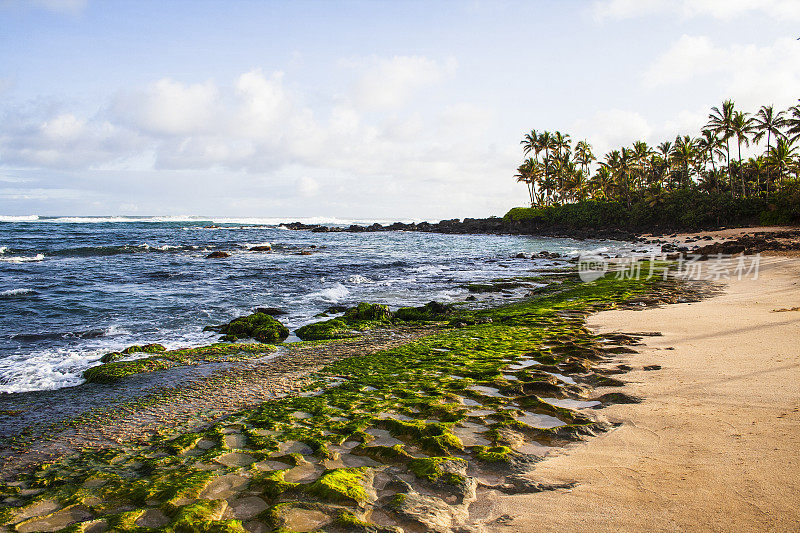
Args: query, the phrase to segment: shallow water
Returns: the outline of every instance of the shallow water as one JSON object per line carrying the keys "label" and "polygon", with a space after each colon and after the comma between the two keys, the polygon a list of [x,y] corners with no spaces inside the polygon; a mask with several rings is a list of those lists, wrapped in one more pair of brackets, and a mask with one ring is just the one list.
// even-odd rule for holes
{"label": "shallow water", "polygon": [[[313,316],[333,304],[351,305],[360,301],[380,302],[394,307],[422,304],[434,299],[448,302],[465,300],[470,293],[460,285],[516,275],[532,275],[549,261],[511,258],[520,251],[529,255],[544,249],[569,254],[601,247],[611,250],[630,249],[623,243],[515,236],[447,235],[410,232],[354,233],[317,233],[287,230],[263,224],[270,221],[227,221],[216,224],[202,220],[74,218],[0,223],[0,394],[52,389],[82,384],[82,371],[96,364],[102,354],[134,344],[158,342],[170,348],[206,344],[219,336],[202,330],[204,326],[223,323],[260,307],[278,307],[289,313],[279,318],[292,329],[315,320]],[[211,250],[231,252],[229,259],[204,259]],[[273,252],[253,252],[250,247],[272,243]],[[502,299],[498,293],[479,297]]]}

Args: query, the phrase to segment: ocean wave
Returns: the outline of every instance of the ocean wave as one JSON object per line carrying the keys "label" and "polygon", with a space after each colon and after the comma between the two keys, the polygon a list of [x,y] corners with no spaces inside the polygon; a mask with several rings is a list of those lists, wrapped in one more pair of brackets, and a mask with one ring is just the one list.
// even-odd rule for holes
{"label": "ocean wave", "polygon": [[33,222],[37,221],[41,218],[36,215],[18,216],[0,215],[0,222]]}
{"label": "ocean wave", "polygon": [[0,255],[4,254],[8,249],[6,246],[0,246]]}
{"label": "ocean wave", "polygon": [[80,353],[68,349],[44,350],[34,354],[20,354],[0,359],[0,393],[13,393],[28,392],[40,390],[50,390],[78,385],[83,382],[82,372],[92,364],[99,357],[99,353]]}
{"label": "ocean wave", "polygon": [[152,252],[158,253],[159,252],[174,253],[186,251],[195,251],[199,247],[188,245],[170,245],[152,246],[146,243],[136,245],[89,246],[82,247],[66,248],[48,251],[48,255],[63,257],[81,257],[106,256]]}
{"label": "ocean wave", "polygon": [[42,261],[46,258],[43,254],[39,253],[34,256],[20,256],[4,257],[0,257],[0,261],[11,263],[15,263],[38,262]]}
{"label": "ocean wave", "polygon": [[94,339],[124,335],[130,335],[129,331],[118,326],[111,326],[107,328],[102,328],[90,329],[82,331],[66,332],[49,332],[27,333],[20,333],[11,335],[11,339],[26,342],[34,342],[42,340],[81,339]]}
{"label": "ocean wave", "polygon": [[15,289],[11,289],[0,292],[0,298],[14,298],[23,297],[29,295],[35,295],[39,293],[33,289],[23,288],[17,288]]}
{"label": "ocean wave", "polygon": [[350,295],[350,291],[347,287],[340,283],[336,283],[334,286],[326,288],[310,293],[306,297],[307,300],[320,301],[328,303],[337,303],[345,299]]}
{"label": "ocean wave", "polygon": [[347,282],[353,284],[359,284],[372,283],[372,280],[361,275],[355,274],[356,275],[352,275],[347,278]]}

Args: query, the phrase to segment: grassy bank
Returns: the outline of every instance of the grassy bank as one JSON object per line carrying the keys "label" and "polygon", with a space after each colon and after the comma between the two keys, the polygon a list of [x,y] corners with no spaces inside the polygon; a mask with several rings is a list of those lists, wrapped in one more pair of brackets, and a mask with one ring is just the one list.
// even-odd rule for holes
{"label": "grassy bank", "polygon": [[[671,282],[606,278],[589,284],[564,282],[550,295],[496,309],[480,311],[437,334],[371,355],[342,359],[324,369],[302,395],[263,403],[201,430],[154,437],[148,444],[130,444],[99,451],[80,453],[56,463],[44,464],[0,488],[3,505],[0,521],[19,530],[116,531],[292,531],[312,524],[327,531],[390,531],[391,524],[369,525],[371,511],[378,509],[398,525],[409,524],[430,528],[433,520],[454,525],[462,522],[476,489],[475,471],[509,474],[499,489],[506,491],[542,490],[512,476],[536,460],[537,452],[608,428],[590,411],[564,408],[564,400],[582,402],[592,397],[594,386],[622,384],[615,376],[594,369],[596,364],[636,341],[625,335],[597,337],[584,328],[586,314],[627,302],[673,301],[681,289]],[[598,402],[629,401],[622,395],[598,397]]]}

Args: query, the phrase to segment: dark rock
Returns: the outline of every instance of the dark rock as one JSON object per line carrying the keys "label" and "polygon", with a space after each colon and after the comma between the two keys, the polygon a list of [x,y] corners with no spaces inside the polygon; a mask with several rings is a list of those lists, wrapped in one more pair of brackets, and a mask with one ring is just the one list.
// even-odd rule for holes
{"label": "dark rock", "polygon": [[635,404],[643,402],[642,398],[626,394],[626,393],[615,392],[611,393],[604,394],[595,400],[599,401],[604,404]]}
{"label": "dark rock", "polygon": [[212,252],[205,257],[208,259],[214,259],[227,258],[231,256],[228,252],[220,251],[216,251]]}
{"label": "dark rock", "polygon": [[249,248],[250,251],[263,252],[268,252],[272,251],[272,249],[271,245],[258,245],[260,246],[256,246]]}
{"label": "dark rock", "polygon": [[252,338],[260,342],[269,343],[273,343],[281,341],[289,336],[289,330],[277,320],[268,314],[258,312],[247,316],[236,318],[227,324],[219,326],[207,326],[203,331],[216,331],[225,335],[222,340],[233,342],[241,338]]}
{"label": "dark rock", "polygon": [[260,307],[255,309],[254,308],[254,313],[261,313],[266,314],[272,316],[276,316],[287,315],[288,312],[279,308],[269,307],[264,308]]}

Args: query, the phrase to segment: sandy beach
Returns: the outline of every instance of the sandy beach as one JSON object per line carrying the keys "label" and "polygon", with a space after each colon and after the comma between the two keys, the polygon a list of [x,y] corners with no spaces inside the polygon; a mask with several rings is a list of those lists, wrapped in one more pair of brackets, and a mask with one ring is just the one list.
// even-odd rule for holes
{"label": "sandy beach", "polygon": [[[796,504],[800,486],[800,354],[800,259],[765,255],[758,279],[729,280],[722,295],[701,302],[637,311],[608,311],[589,317],[589,326],[599,332],[660,331],[664,336],[646,338],[635,354],[623,356],[614,364],[628,363],[634,370],[621,377],[627,383],[623,392],[645,398],[641,404],[615,405],[602,410],[604,415],[622,425],[606,434],[572,446],[543,460],[529,475],[538,482],[576,482],[574,489],[513,496],[493,495],[494,516],[500,516],[488,529],[500,532],[577,531],[797,531],[800,526],[800,511]],[[660,370],[644,371],[646,365],[661,365]]]}

